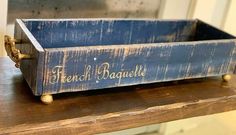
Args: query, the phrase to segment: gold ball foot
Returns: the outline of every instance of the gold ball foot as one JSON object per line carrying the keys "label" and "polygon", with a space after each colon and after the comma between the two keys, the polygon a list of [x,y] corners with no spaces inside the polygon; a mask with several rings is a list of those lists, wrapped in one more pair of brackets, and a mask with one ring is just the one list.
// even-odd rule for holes
{"label": "gold ball foot", "polygon": [[231,80],[231,75],[227,74],[226,74],[222,76],[223,81],[227,82]]}
{"label": "gold ball foot", "polygon": [[40,99],[41,99],[41,101],[45,104],[51,104],[53,101],[53,96],[50,94],[45,94],[47,95],[42,95]]}

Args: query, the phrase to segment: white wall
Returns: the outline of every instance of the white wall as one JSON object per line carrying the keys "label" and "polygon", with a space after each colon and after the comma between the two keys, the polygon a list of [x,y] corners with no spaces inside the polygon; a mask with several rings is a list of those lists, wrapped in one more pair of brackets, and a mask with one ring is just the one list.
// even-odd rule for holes
{"label": "white wall", "polygon": [[5,55],[4,44],[4,37],[6,30],[7,18],[6,14],[7,16],[7,6],[8,0],[0,0],[0,56],[4,56]]}
{"label": "white wall", "polygon": [[231,0],[228,10],[228,11],[225,18],[225,22],[223,26],[224,29],[230,33],[234,35],[236,35],[236,0]]}
{"label": "white wall", "polygon": [[161,8],[158,18],[161,19],[186,19],[188,14],[189,9],[191,2],[191,0],[163,0],[161,1],[161,5],[160,9]]}
{"label": "white wall", "polygon": [[200,19],[217,27],[221,28],[223,23],[225,19],[225,15],[227,12],[228,5],[230,1],[231,0],[198,0],[194,2],[195,6],[192,9],[191,15],[188,17],[192,18],[196,18]]}

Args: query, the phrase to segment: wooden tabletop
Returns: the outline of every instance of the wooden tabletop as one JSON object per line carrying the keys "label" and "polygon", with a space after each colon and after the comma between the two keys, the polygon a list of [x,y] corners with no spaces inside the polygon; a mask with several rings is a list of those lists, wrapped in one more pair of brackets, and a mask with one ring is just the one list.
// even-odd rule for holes
{"label": "wooden tabletop", "polygon": [[39,97],[33,96],[30,89],[24,80],[21,73],[8,58],[0,58],[0,134],[8,133],[29,134],[81,134],[90,134],[108,132],[150,124],[159,123],[180,119],[228,111],[236,109],[236,76],[228,83],[223,83],[219,77],[200,79],[196,79],[163,83],[116,88],[85,92],[67,93],[55,95],[53,104],[49,105],[45,105],[40,102]]}

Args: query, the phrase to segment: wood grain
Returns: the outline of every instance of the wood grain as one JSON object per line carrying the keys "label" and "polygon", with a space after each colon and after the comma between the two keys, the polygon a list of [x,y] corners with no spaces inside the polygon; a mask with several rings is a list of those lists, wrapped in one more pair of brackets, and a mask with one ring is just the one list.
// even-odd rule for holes
{"label": "wood grain", "polygon": [[42,94],[43,74],[44,54],[44,50],[38,42],[26,27],[22,21],[23,20],[17,19],[15,24],[15,28],[14,37],[16,39],[21,40],[22,43],[16,45],[19,45],[17,46],[21,52],[22,53],[28,54],[32,57],[29,59],[25,59],[21,60],[20,67],[25,79],[33,92],[35,95],[39,95]]}
{"label": "wood grain", "polygon": [[209,25],[199,20],[167,20],[145,19],[136,19],[132,20],[128,19],[23,19],[16,21],[16,26],[15,37],[26,42],[21,44],[19,48],[24,53],[29,53],[34,57],[29,60],[22,60],[21,65],[21,70],[27,82],[35,95],[50,94],[54,94],[66,92],[83,91],[88,90],[144,84],[156,82],[162,82],[186,79],[191,78],[199,78],[213,76],[220,76],[226,74],[231,74],[235,72],[235,37]]}
{"label": "wood grain", "polygon": [[15,65],[6,58],[0,58],[0,134],[14,133],[15,134],[81,134],[79,135],[100,133],[114,131],[129,128],[141,126],[149,124],[160,123],[180,119],[212,114],[236,109],[236,76],[228,83],[223,83],[220,78],[195,79],[182,81],[163,83],[156,83],[149,85],[143,85],[100,90],[101,91],[92,91],[71,93],[59,94],[54,96],[55,102],[48,106],[44,105],[40,102],[38,97],[34,97],[30,89],[24,80],[20,71],[13,66]]}
{"label": "wood grain", "polygon": [[[75,47],[52,49],[45,49],[45,55],[44,86],[43,93],[58,93],[76,91],[80,91],[105,88],[126,86],[140,84],[145,84],[155,82],[163,82],[177,80],[215,76],[220,76],[226,74],[233,74],[236,60],[234,56],[235,41],[209,41],[198,42],[172,43],[142,44],[101,46],[97,47],[92,46],[82,47]],[[125,73],[129,74],[140,70],[143,75],[139,74],[130,76],[122,75]],[[82,76],[86,76],[89,75],[88,79],[79,80],[77,79],[72,79],[76,76],[78,78]]]}

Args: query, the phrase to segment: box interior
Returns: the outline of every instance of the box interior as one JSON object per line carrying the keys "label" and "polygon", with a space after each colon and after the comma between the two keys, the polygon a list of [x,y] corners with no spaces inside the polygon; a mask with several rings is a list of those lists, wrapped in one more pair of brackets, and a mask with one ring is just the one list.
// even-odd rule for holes
{"label": "box interior", "polygon": [[230,39],[234,39],[234,37],[207,24],[198,20],[165,21],[157,20],[40,20],[22,20],[26,26],[43,48],[58,48],[69,47],[92,46],[111,45],[134,44],[160,43],[173,42],[186,42],[207,40]]}

